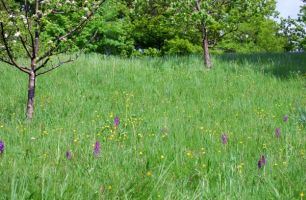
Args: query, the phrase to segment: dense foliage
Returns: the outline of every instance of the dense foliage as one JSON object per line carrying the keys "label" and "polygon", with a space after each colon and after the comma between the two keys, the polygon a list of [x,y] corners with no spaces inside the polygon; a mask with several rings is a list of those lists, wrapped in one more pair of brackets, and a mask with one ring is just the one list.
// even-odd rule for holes
{"label": "dense foliage", "polygon": [[[108,55],[137,56],[147,55],[156,56],[174,54],[181,54],[198,53],[202,51],[201,46],[202,36],[198,26],[193,26],[193,24],[205,22],[209,30],[209,46],[212,52],[241,52],[245,53],[258,52],[275,52],[304,51],[306,47],[305,43],[305,5],[301,7],[300,15],[298,20],[288,19],[275,20],[278,18],[275,0],[267,0],[229,1],[225,0],[219,1],[218,5],[211,1],[202,4],[202,8],[200,12],[194,12],[194,7],[197,1],[157,0],[108,0],[106,4],[102,6],[92,21],[82,34],[79,35],[76,43],[72,43],[66,42],[70,50],[86,47],[86,51],[99,53]],[[49,15],[53,23],[43,22],[45,23],[43,35],[46,41],[51,41],[73,23],[76,23],[80,16],[80,12],[72,13],[74,12],[63,15]],[[22,4],[20,0],[11,0],[11,5],[15,4]],[[4,12],[3,7],[0,3],[0,12]],[[78,5],[83,6],[80,1],[76,1]],[[7,21],[12,19],[1,19],[1,21]]]}
{"label": "dense foliage", "polygon": [[[214,19],[210,19],[201,12],[197,16],[187,10],[178,17],[174,10],[177,3],[182,9],[182,1],[172,0],[160,1],[162,0],[142,0],[132,1],[122,0],[110,2],[111,5],[101,11],[91,27],[92,31],[86,33],[92,34],[95,30],[99,30],[103,29],[106,33],[91,45],[96,46],[103,45],[102,49],[89,48],[92,51],[108,54],[133,55],[153,55],[151,56],[174,54],[186,54],[190,53],[201,52],[201,32],[198,31],[198,27],[192,25],[192,20],[195,24],[201,17],[208,22],[210,31],[209,36],[209,46],[213,52],[241,52],[245,53],[258,52],[269,52],[298,51],[305,50],[305,29],[305,12],[305,8],[301,9],[301,19],[304,19],[304,24],[300,21],[291,19],[276,20],[278,17],[276,9],[276,2],[272,0],[263,1],[259,0],[243,1],[245,4],[238,4],[240,1],[231,1],[231,5],[236,9],[220,6],[222,8]],[[112,40],[114,47],[104,43],[105,40]],[[242,14],[242,5],[249,9]],[[105,20],[111,25],[103,24]],[[253,8],[254,9],[250,9],[247,4]],[[189,1],[193,6],[193,1]]]}

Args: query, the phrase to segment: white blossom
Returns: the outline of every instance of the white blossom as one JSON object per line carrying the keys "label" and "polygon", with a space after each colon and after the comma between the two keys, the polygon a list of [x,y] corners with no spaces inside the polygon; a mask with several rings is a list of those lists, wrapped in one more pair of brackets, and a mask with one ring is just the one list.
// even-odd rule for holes
{"label": "white blossom", "polygon": [[19,30],[18,32],[16,32],[14,36],[17,37],[19,37],[21,33],[20,32]]}

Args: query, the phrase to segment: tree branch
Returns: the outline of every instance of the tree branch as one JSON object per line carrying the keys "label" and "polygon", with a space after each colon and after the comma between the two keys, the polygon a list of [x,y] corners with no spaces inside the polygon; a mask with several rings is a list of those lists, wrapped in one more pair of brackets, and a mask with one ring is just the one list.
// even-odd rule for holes
{"label": "tree branch", "polygon": [[37,73],[37,76],[39,76],[47,73],[56,69],[60,67],[64,64],[72,62],[76,60],[79,56],[79,55],[78,53],[75,57],[75,58],[70,57],[69,59],[64,61],[60,61],[60,58],[58,64],[56,65],[51,65],[53,66],[49,69],[39,73]]}
{"label": "tree branch", "polygon": [[15,61],[13,56],[9,48],[9,46],[5,36],[3,22],[0,22],[1,32],[1,36],[3,40],[5,48],[5,49],[10,60],[10,62],[5,62],[7,63],[14,66],[19,69],[19,70],[28,74],[30,74],[30,70],[27,68],[20,65]]}
{"label": "tree branch", "polygon": [[[31,46],[33,52],[34,49],[34,37],[31,31],[31,26],[28,15],[28,7],[27,9],[28,5],[27,0],[25,0],[25,15],[27,27],[26,28],[30,36],[31,40]],[[32,59],[32,56],[31,57]]]}
{"label": "tree branch", "polygon": [[3,58],[0,57],[0,61],[1,61],[10,65],[14,65],[12,62],[8,61]]}
{"label": "tree branch", "polygon": [[[65,49],[59,52],[54,53],[54,52],[44,60],[42,64],[37,67],[34,71],[35,71],[35,73],[41,69],[45,67],[46,67],[46,65],[50,60],[51,56],[53,56],[61,54],[67,51],[68,48],[69,50],[70,46],[67,46]],[[90,39],[89,42],[92,42],[93,40],[96,36],[98,32],[99,31],[95,31],[95,32]],[[74,60],[76,60],[83,51],[84,50],[83,48],[75,58]]]}
{"label": "tree branch", "polygon": [[27,54],[29,58],[33,58],[32,57],[27,47],[26,46],[26,42],[20,34],[19,38]]}
{"label": "tree branch", "polygon": [[[29,51],[27,47],[26,46],[26,42],[20,34],[19,38],[22,44],[22,45],[26,52],[29,57],[31,58],[30,52]],[[4,8],[8,15],[12,15],[11,14],[15,15],[15,13],[11,13],[9,9],[6,5],[4,1],[2,0],[1,1],[1,2]],[[20,29],[15,21],[13,21],[13,23],[16,28],[17,32],[21,31],[20,30]],[[25,7],[26,5],[27,0],[25,0]],[[28,20],[26,16],[27,21],[28,23]],[[25,25],[24,25],[26,29],[27,29]],[[27,10],[26,8],[25,10]]]}

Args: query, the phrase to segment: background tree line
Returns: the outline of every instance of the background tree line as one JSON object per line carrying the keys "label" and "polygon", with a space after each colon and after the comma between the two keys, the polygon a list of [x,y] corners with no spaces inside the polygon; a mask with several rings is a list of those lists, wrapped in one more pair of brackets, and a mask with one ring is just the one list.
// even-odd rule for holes
{"label": "background tree line", "polygon": [[[261,52],[278,52],[301,51],[306,49],[305,30],[306,17],[305,5],[301,8],[298,20],[290,19],[280,19],[276,10],[276,1],[274,0],[223,1],[209,0],[207,4],[203,5],[205,10],[216,10],[215,16],[200,12],[194,15],[196,8],[195,1],[163,0],[108,0],[99,10],[93,19],[84,30],[73,42],[66,42],[65,44],[70,46],[68,51],[74,51],[85,45],[86,52],[93,52],[110,55],[131,56],[142,56],[144,55],[155,56],[174,54],[202,53],[202,34],[196,23],[200,24],[204,21],[208,24],[209,28],[208,35],[208,44],[210,51],[215,53],[230,52],[246,53]],[[71,12],[64,15],[54,15],[52,23],[46,22],[43,34],[43,38],[47,41],[66,31],[65,28],[74,23],[79,19],[79,13],[75,12]],[[10,4],[22,4],[23,1],[17,0],[10,0]],[[246,2],[253,9],[244,8]],[[1,13],[5,9],[0,5]],[[227,2],[235,2],[225,6]],[[188,7],[188,3],[195,6]],[[11,19],[0,19],[9,21]],[[208,18],[213,16],[213,20]]]}
{"label": "background tree line", "polygon": [[[90,25],[79,38],[77,46],[81,46],[86,43],[91,36],[95,35],[94,39],[87,47],[87,51],[116,55],[129,56],[133,55],[138,56],[145,55],[156,56],[172,54],[180,54],[199,53],[202,51],[201,44],[202,37],[196,26],[189,22],[198,20],[183,14],[189,15],[188,11],[193,10],[176,10],[174,4],[182,1],[174,0],[110,0],[107,5],[102,8]],[[275,0],[259,1],[254,0],[241,2],[262,3],[261,7],[258,6],[243,18],[234,10],[229,19],[219,19],[228,21],[212,23],[208,40],[211,51],[215,53],[230,52],[246,53],[259,52],[278,52],[301,51],[305,50],[306,46],[305,39],[305,6],[302,7],[298,20],[279,18],[276,9],[276,4]],[[211,1],[213,7],[215,1]]]}

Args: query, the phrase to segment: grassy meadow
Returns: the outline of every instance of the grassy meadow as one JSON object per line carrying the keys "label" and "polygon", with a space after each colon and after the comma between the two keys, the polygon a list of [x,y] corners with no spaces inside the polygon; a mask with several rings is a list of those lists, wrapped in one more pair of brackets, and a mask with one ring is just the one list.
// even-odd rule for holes
{"label": "grassy meadow", "polygon": [[[203,69],[202,58],[198,56],[158,58],[138,58],[124,59],[94,55],[85,55],[76,61],[48,74],[38,77],[37,84],[34,120],[30,123],[25,120],[25,110],[27,91],[27,76],[8,66],[0,63],[0,138],[6,146],[0,157],[0,199],[163,199],[285,199],[305,199],[306,187],[306,80],[306,54],[273,54],[241,55],[227,54],[213,57],[214,69],[208,71]],[[101,152],[95,157],[94,150],[97,140],[101,145]],[[114,119],[117,115],[121,121],[117,129],[114,125]],[[262,155],[267,161],[258,168],[258,162]],[[280,128],[280,137],[275,134],[276,128]],[[71,152],[71,159],[67,159],[66,151]],[[221,139],[222,134],[226,135],[227,142]],[[282,118],[287,115],[288,122]]]}

